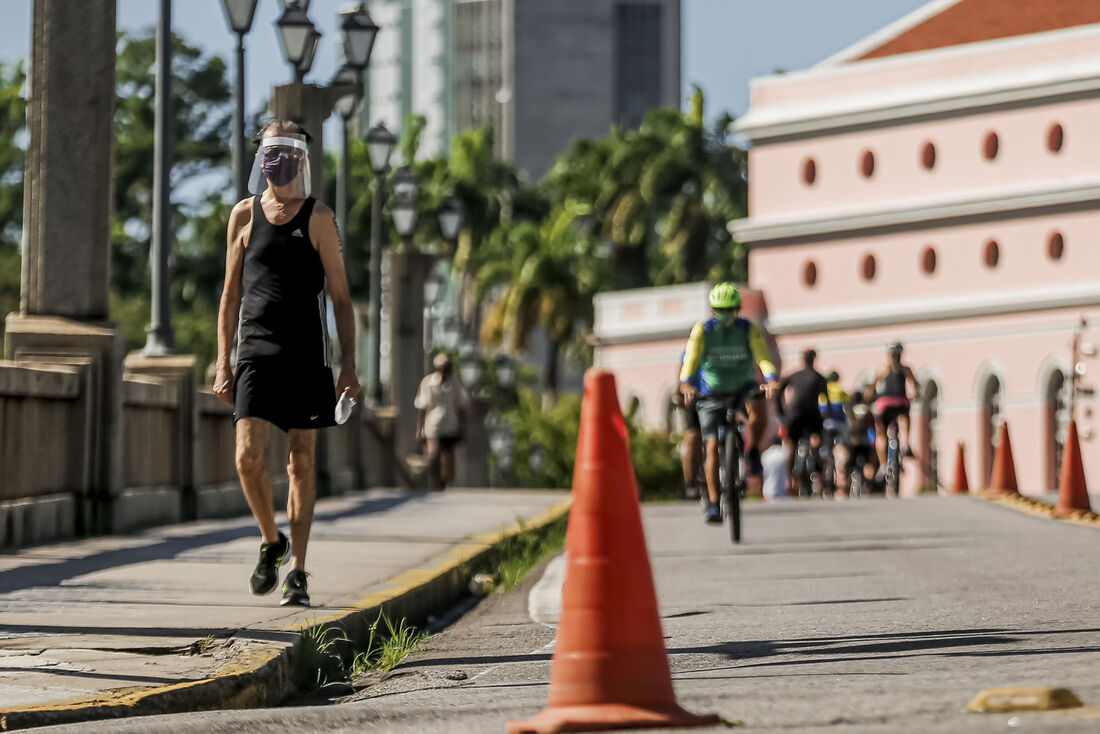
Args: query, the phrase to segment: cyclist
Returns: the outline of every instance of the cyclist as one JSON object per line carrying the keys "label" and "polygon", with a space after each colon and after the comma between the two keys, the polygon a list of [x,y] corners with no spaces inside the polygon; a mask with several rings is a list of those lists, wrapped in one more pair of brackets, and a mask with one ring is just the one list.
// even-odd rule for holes
{"label": "cyclist", "polygon": [[[800,480],[793,468],[799,444],[804,437],[808,438],[811,450],[818,453],[822,444],[823,418],[821,410],[822,401],[827,402],[828,382],[814,367],[817,352],[813,349],[807,349],[802,352],[803,368],[783,378],[779,383],[779,408],[784,417],[786,432],[784,442],[788,457],[788,468],[792,494],[798,494]],[[788,388],[791,394],[790,402],[786,400]]]}
{"label": "cyclist", "polygon": [[[687,498],[698,498],[699,488],[696,481],[703,454],[702,437],[698,414],[695,406],[685,404],[681,391],[677,391],[673,400],[680,415],[683,437],[679,448],[684,482],[684,493]],[[699,375],[697,371],[689,380],[695,388],[699,389]],[[687,350],[681,352],[677,372],[678,380]]]}
{"label": "cyclist", "polygon": [[899,440],[904,437],[903,455],[913,457],[910,445],[910,422],[909,418],[910,400],[907,387],[912,384],[912,400],[919,400],[920,394],[919,385],[911,369],[902,362],[903,345],[899,342],[893,342],[888,349],[888,364],[876,374],[875,378],[867,387],[865,396],[868,401],[877,395],[873,405],[876,431],[876,450],[880,466],[886,466],[887,428],[893,421],[897,419]]}
{"label": "cyclist", "polygon": [[[705,516],[706,522],[720,524],[722,520],[719,505],[719,464],[718,429],[726,420],[725,410],[728,397],[733,395],[738,406],[746,404],[749,429],[746,433],[746,482],[750,492],[759,492],[762,486],[759,441],[767,420],[766,404],[755,379],[754,363],[758,365],[766,381],[766,395],[771,398],[777,385],[769,348],[758,325],[740,317],[741,295],[735,284],[725,281],[713,287],[708,298],[714,317],[694,327],[689,338],[680,375],[680,388],[687,405],[696,405],[703,439],[706,447],[705,470],[709,500]],[[699,372],[699,388],[692,384],[692,377]]]}
{"label": "cyclist", "polygon": [[873,447],[875,434],[873,417],[868,406],[864,401],[862,392],[857,390],[843,409],[846,419],[846,429],[843,439],[838,440],[834,453],[836,464],[835,476],[839,495],[844,496],[850,491],[849,480],[852,469],[858,469],[865,481],[863,486],[868,486],[874,478],[877,462]]}
{"label": "cyclist", "polygon": [[[839,385],[839,373],[834,368],[825,376],[827,388],[826,393],[819,398],[823,423],[823,444],[822,455],[832,459],[832,465],[835,469],[840,466],[839,457],[839,449],[847,442],[848,426],[846,407],[852,396]],[[839,489],[838,498],[842,498],[846,487],[840,482],[838,472],[834,471],[832,476],[834,488]]]}

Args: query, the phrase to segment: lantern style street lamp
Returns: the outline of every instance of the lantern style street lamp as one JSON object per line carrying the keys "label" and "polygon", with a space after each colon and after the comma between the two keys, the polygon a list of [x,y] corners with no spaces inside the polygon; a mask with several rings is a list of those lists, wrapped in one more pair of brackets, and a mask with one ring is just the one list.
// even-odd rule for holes
{"label": "lantern style street lamp", "polygon": [[355,69],[362,70],[367,66],[379,28],[372,20],[363,2],[359,2],[353,5],[342,8],[339,13],[341,17],[340,26],[343,39],[343,50],[345,63]]}
{"label": "lantern style street lamp", "polygon": [[308,17],[306,10],[308,2],[304,8],[299,0],[289,0],[285,5],[284,12],[276,23],[278,28],[280,41],[285,58],[294,70],[296,81],[301,82],[305,76],[301,69],[304,61],[308,58],[308,65],[312,65],[312,60],[320,35]]}
{"label": "lantern style street lamp", "polygon": [[376,405],[382,404],[382,388],[380,372],[381,356],[381,286],[383,197],[384,199],[383,177],[388,170],[396,139],[380,121],[368,131],[366,138],[369,160],[374,173],[372,197],[369,298],[370,302],[370,322],[372,341],[369,357],[370,361],[368,374],[370,394]]}
{"label": "lantern style street lamp", "polygon": [[516,371],[515,361],[506,354],[500,353],[495,358],[495,365],[497,381],[500,387],[505,390],[509,390],[515,385]]}
{"label": "lantern style street lamp", "polygon": [[250,30],[253,23],[257,0],[222,0],[223,9],[230,27],[237,35],[236,64],[236,82],[234,88],[234,96],[235,100],[234,111],[232,151],[232,167],[237,198],[238,202],[247,196],[247,183],[248,169],[245,164],[244,155],[245,133],[244,129],[245,107],[245,70],[244,37]]}
{"label": "lantern style street lamp", "polygon": [[408,166],[404,166],[394,173],[393,182],[393,189],[394,201],[392,213],[395,228],[404,242],[406,251],[411,249],[412,240],[415,230],[418,216],[417,205],[418,184],[415,172]]}
{"label": "lantern style street lamp", "polygon": [[444,198],[438,209],[438,221],[442,237],[449,243],[453,243],[458,237],[464,222],[464,210],[461,200],[452,194]]}

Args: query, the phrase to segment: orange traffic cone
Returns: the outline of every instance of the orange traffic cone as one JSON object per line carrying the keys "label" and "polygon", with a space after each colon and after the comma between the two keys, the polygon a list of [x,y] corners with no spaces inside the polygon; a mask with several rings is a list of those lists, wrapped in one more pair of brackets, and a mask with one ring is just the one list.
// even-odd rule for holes
{"label": "orange traffic cone", "polygon": [[638,491],[629,452],[625,422],[619,408],[614,377],[610,372],[592,369],[587,372],[573,483],[573,498],[566,540],[566,569],[560,618],[552,661],[548,706],[531,720],[508,722],[509,734],[709,725],[722,721],[717,715],[696,716],[679,707],[675,699],[640,515]]}
{"label": "orange traffic cone", "polygon": [[969,486],[965,468],[964,453],[964,446],[963,442],[957,442],[957,450],[955,474],[953,484],[951,490],[951,494],[963,494],[969,492]]}
{"label": "orange traffic cone", "polygon": [[1076,422],[1071,419],[1061,465],[1058,500],[1053,511],[1054,517],[1064,517],[1080,511],[1091,511],[1090,503],[1087,490]]}
{"label": "orange traffic cone", "polygon": [[989,487],[994,494],[1019,494],[1017,481],[1008,430],[1007,422],[1002,422],[999,434],[999,441],[994,458]]}

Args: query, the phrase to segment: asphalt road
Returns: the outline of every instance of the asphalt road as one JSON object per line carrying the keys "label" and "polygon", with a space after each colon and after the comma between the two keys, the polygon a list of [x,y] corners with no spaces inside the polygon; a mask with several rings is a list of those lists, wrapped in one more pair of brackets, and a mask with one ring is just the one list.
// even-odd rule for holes
{"label": "asphalt road", "polygon": [[[675,686],[682,705],[698,713],[716,712],[753,730],[892,732],[1020,731],[1100,731],[1100,531],[1036,518],[972,498],[927,497],[910,500],[757,504],[747,506],[744,544],[732,547],[725,529],[703,527],[694,503],[646,506],[644,518]],[[535,579],[510,594],[493,595],[444,632],[433,636],[384,680],[336,703],[255,711],[219,712],[79,725],[79,731],[145,732],[186,730],[190,733],[253,731],[348,732],[503,732],[506,721],[531,717],[545,705],[562,564],[555,560]],[[1060,685],[1070,687],[1087,707],[1058,713],[964,714],[966,703],[982,689],[1010,685]],[[40,730],[77,732],[77,726]]]}

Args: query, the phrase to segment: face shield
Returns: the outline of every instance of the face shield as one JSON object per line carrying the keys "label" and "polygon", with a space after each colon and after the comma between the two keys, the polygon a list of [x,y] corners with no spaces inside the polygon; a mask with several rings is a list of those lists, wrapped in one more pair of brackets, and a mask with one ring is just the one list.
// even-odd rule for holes
{"label": "face shield", "polygon": [[269,185],[276,189],[280,195],[296,198],[307,198],[311,192],[311,182],[308,147],[304,137],[296,134],[286,134],[279,136],[264,137],[261,141],[255,157],[248,184],[249,192],[255,195],[261,194]]}

